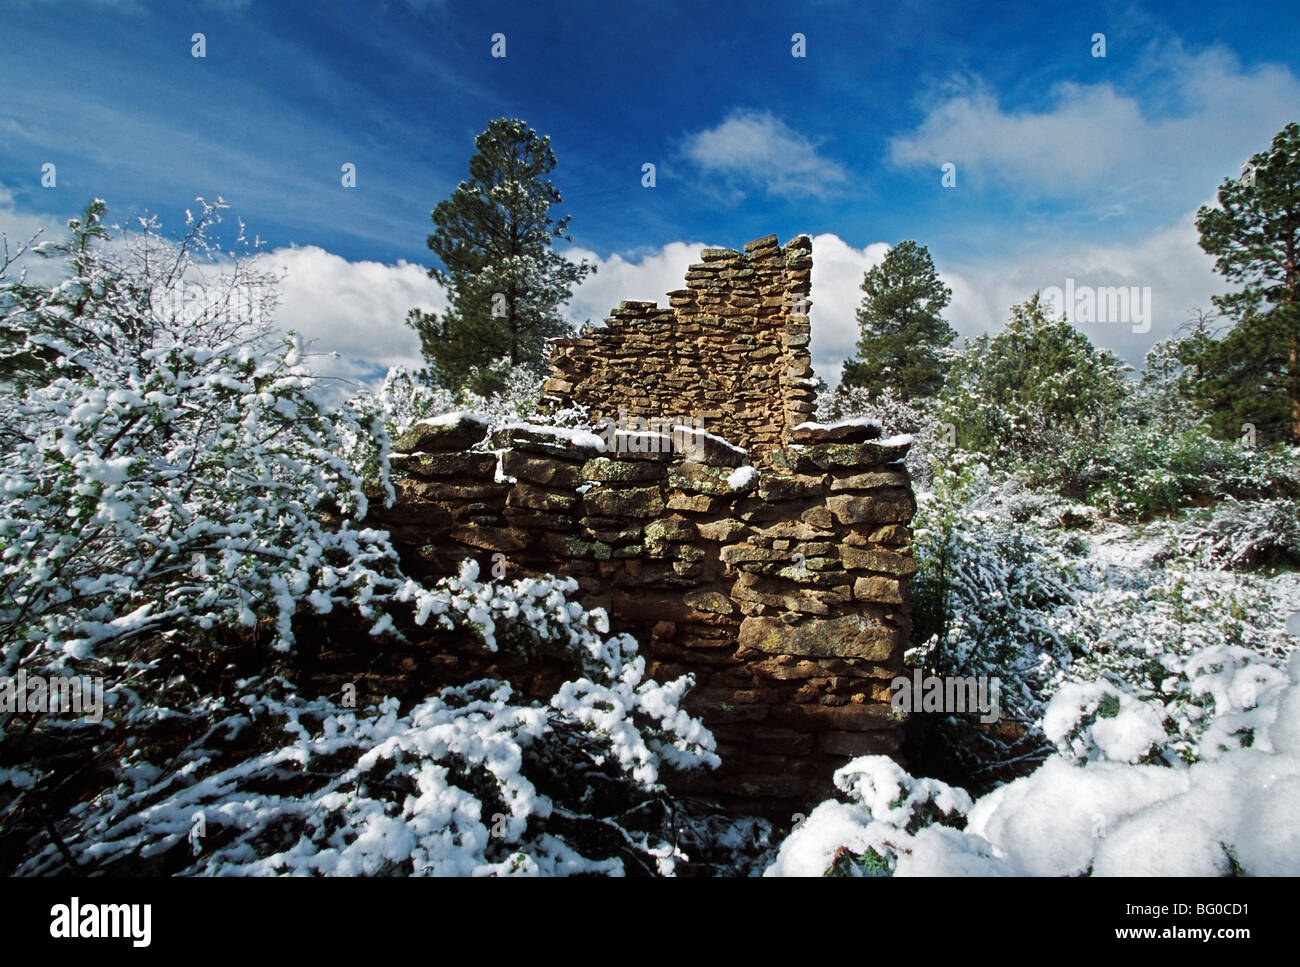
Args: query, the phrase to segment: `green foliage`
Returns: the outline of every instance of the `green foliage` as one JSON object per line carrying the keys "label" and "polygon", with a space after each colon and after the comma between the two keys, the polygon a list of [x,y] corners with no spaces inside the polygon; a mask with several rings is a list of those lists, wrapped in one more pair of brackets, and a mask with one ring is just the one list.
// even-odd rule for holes
{"label": "green foliage", "polygon": [[489,396],[502,388],[502,373],[490,363],[505,356],[512,366],[525,366],[540,373],[545,363],[546,339],[566,334],[570,329],[558,308],[571,297],[571,287],[596,269],[588,263],[575,264],[550,249],[554,239],[570,240],[566,233],[569,217],[553,220],[548,210],[563,199],[547,176],[557,163],[548,138],[540,136],[521,121],[498,118],[476,138],[477,153],[469,161],[469,178],[430,213],[437,230],[428,237],[428,245],[443,265],[428,271],[447,290],[450,304],[442,318],[413,308],[406,321],[418,332],[431,376],[443,387]]}
{"label": "green foliage", "polygon": [[881,263],[866,272],[861,288],[865,295],[856,314],[860,332],[856,358],[845,361],[840,385],[846,389],[862,387],[875,399],[888,391],[904,403],[917,397],[933,396],[941,387],[947,364],[945,353],[957,334],[940,315],[951,299],[951,291],[941,283],[927,249],[908,239],[892,248]]}
{"label": "green foliage", "polygon": [[1300,242],[1300,125],[1292,122],[1274,137],[1270,148],[1250,158],[1251,179],[1225,179],[1218,192],[1219,207],[1201,206],[1196,218],[1202,248],[1216,258],[1215,267],[1237,290],[1214,298],[1215,305],[1236,323],[1226,336],[1190,348],[1203,374],[1196,393],[1212,414],[1213,426],[1222,437],[1240,436],[1244,423],[1252,423],[1262,444],[1285,440],[1300,444],[1300,266],[1296,265]]}
{"label": "green foliage", "polygon": [[993,488],[986,467],[970,462],[970,455],[957,455],[956,467],[936,472],[933,492],[921,495],[914,525],[918,572],[913,584],[914,617],[912,647],[906,654],[907,665],[920,668],[926,676],[996,678],[1001,684],[999,702],[1003,733],[979,723],[980,714],[917,717],[911,737],[918,750],[940,748],[944,759],[969,777],[1016,757],[1047,753],[1038,728],[1050,667],[1067,665],[1071,659],[1070,643],[1052,627],[1053,612],[1075,600],[1077,578],[1070,560],[1048,537],[1026,522],[1018,524],[981,506]]}
{"label": "green foliage", "polygon": [[835,854],[831,865],[822,876],[830,878],[873,877],[892,877],[892,869],[888,858],[869,846],[863,853],[855,853],[842,846]]}
{"label": "green foliage", "polygon": [[1037,293],[1026,303],[1012,307],[1010,322],[999,334],[969,341],[957,357],[941,397],[940,419],[955,426],[958,446],[996,458],[1002,467],[1014,467],[1030,459],[1061,458],[1072,439],[1102,437],[1124,394],[1123,366],[1110,351],[1097,349],[1064,319],[1051,320]]}

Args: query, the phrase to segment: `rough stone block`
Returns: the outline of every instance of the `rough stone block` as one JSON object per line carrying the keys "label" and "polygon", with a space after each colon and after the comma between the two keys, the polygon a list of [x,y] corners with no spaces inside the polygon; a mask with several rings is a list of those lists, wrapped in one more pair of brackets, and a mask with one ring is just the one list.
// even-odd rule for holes
{"label": "rough stone block", "polygon": [[900,643],[898,630],[866,614],[830,618],[787,621],[784,617],[747,617],[741,624],[739,640],[740,647],[769,653],[811,657],[855,658],[878,662],[888,660],[892,652]]}

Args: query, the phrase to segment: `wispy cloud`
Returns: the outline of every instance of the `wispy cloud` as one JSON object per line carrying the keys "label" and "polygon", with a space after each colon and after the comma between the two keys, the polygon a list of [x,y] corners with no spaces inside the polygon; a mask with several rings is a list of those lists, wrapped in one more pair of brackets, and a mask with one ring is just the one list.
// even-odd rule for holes
{"label": "wispy cloud", "polygon": [[848,180],[848,175],[839,164],[819,153],[820,145],[794,130],[768,111],[740,110],[734,112],[717,126],[693,133],[686,138],[682,154],[706,176],[719,177],[735,200],[755,189],[786,198],[808,197],[827,198]]}

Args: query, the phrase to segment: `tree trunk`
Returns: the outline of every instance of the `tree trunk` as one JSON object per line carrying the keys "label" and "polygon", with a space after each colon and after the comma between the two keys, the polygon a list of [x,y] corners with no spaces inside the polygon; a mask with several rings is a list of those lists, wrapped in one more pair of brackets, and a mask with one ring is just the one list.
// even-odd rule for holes
{"label": "tree trunk", "polygon": [[1290,355],[1290,366],[1292,406],[1292,445],[1300,445],[1300,335],[1293,333],[1291,340]]}

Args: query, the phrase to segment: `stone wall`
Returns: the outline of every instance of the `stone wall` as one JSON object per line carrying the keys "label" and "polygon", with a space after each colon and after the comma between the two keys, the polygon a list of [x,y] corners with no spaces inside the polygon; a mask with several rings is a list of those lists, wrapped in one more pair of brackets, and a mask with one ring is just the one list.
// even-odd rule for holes
{"label": "stone wall", "polygon": [[743,250],[703,249],[700,262],[689,267],[685,288],[668,293],[668,308],[649,302],[622,302],[600,328],[588,327],[579,337],[552,341],[551,374],[544,391],[560,405],[575,403],[588,407],[592,421],[626,415],[650,420],[675,416],[704,421],[705,428],[761,458],[765,451],[789,442],[789,432],[814,412],[813,374],[808,351],[811,239],[800,235],[782,248],[773,234],[746,244]]}
{"label": "stone wall", "polygon": [[[410,573],[427,579],[453,573],[466,556],[477,560],[485,577],[495,560],[506,565],[506,579],[550,573],[575,577],[583,604],[607,609],[612,631],[634,634],[654,676],[662,681],[690,671],[698,684],[685,702],[716,734],[724,769],[685,784],[680,790],[724,797],[739,809],[792,810],[828,795],[830,772],[856,754],[897,752],[901,724],[890,715],[888,683],[899,671],[910,628],[910,521],[916,507],[904,464],[907,439],[881,440],[876,426],[796,427],[804,415],[796,371],[805,372],[807,321],[763,301],[806,292],[808,247],[798,238],[782,251],[771,237],[745,247],[752,253],[705,259],[721,283],[689,290],[744,313],[751,326],[709,331],[701,311],[635,309],[602,336],[563,341],[557,349],[556,371],[587,374],[600,391],[614,387],[622,359],[629,387],[615,402],[648,413],[656,406],[711,405],[722,415],[684,449],[681,437],[642,433],[596,436],[539,427],[514,427],[491,434],[471,418],[424,422],[398,440],[395,506],[373,509],[368,523],[389,530]],[[428,686],[467,678],[479,670],[415,650],[402,673]],[[648,362],[637,351],[660,362],[694,360],[688,381],[667,383],[668,370],[642,380]],[[553,683],[556,669],[513,669],[537,691]],[[584,382],[563,390],[579,403],[599,398]],[[730,446],[714,428],[729,429],[757,452]],[[774,349],[754,363],[742,361],[753,347]],[[704,367],[717,361],[727,371],[716,378]],[[758,367],[750,382],[728,382]],[[735,407],[726,402],[732,392],[743,394]],[[690,322],[674,339],[673,323]]]}

